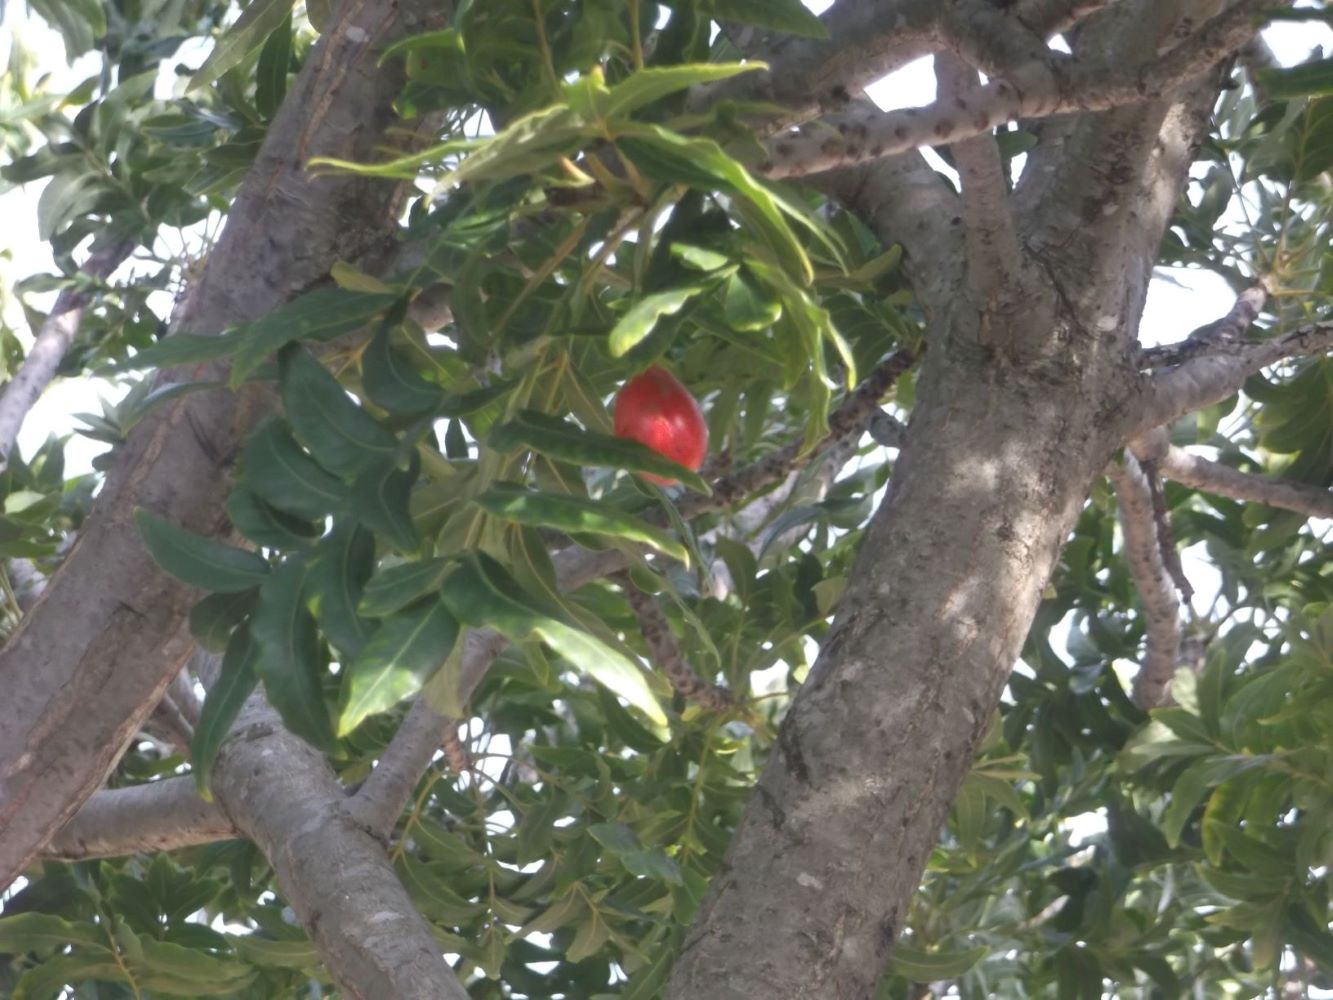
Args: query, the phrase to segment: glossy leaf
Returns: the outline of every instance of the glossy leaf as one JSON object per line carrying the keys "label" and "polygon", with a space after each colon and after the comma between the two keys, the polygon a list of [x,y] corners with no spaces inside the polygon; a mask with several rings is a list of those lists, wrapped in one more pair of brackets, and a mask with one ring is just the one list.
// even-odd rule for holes
{"label": "glossy leaf", "polygon": [[494,628],[516,642],[532,636],[539,638],[577,669],[586,673],[642,711],[657,724],[665,724],[665,716],[646,682],[640,666],[594,637],[556,619],[531,604],[511,576],[490,557],[474,554],[464,558],[460,567],[448,577],[442,590],[442,599],[461,622],[470,626]]}
{"label": "glossy leaf", "polygon": [[329,471],[342,476],[351,476],[369,467],[392,459],[397,447],[397,439],[355,403],[333,377],[306,350],[292,344],[280,356],[280,389],[286,415],[297,436],[319,464]]}
{"label": "glossy leaf", "polygon": [[493,428],[490,439],[492,446],[506,451],[523,445],[551,458],[575,465],[624,469],[628,471],[652,473],[667,479],[676,479],[698,492],[710,493],[708,485],[699,475],[659,455],[637,442],[584,430],[569,422],[536,411],[524,410],[506,423]]}
{"label": "glossy leaf", "polygon": [[258,648],[247,629],[238,629],[233,632],[216,679],[208,691],[195,726],[191,746],[191,769],[201,793],[208,793],[209,773],[220,747],[258,681],[255,669],[258,657]]}
{"label": "glossy leaf", "polygon": [[514,485],[501,483],[494,486],[476,499],[476,503],[490,513],[514,522],[540,528],[549,528],[564,532],[599,534],[645,544],[684,563],[689,564],[689,552],[682,544],[665,532],[649,525],[637,517],[618,511],[606,504],[571,496],[530,491]]}
{"label": "glossy leaf", "polygon": [[268,418],[252,435],[244,450],[244,484],[266,502],[286,513],[308,520],[321,519],[342,507],[348,496],[347,488],[335,477],[323,469],[301,449],[285,425],[276,418]]}
{"label": "glossy leaf", "polygon": [[458,637],[458,621],[438,599],[417,607],[411,607],[382,620],[368,642],[347,666],[343,677],[342,702],[338,724],[339,735],[347,735],[370,715],[387,710],[403,699],[417,692],[429,677],[448,657]]}
{"label": "glossy leaf", "polygon": [[269,700],[292,732],[319,748],[331,751],[335,742],[323,694],[324,661],[314,618],[305,606],[304,591],[308,571],[303,557],[289,557],[274,572],[261,590],[259,607],[250,619],[250,631],[258,650],[255,671],[263,682]]}
{"label": "glossy leaf", "polygon": [[359,607],[359,612],[374,619],[395,613],[418,599],[438,589],[451,567],[449,560],[433,558],[408,562],[382,570],[370,579],[363,592]]}
{"label": "glossy leaf", "polygon": [[239,64],[262,46],[267,37],[285,21],[293,5],[293,0],[252,0],[237,20],[220,38],[203,64],[190,79],[188,89],[195,90],[205,87]]}
{"label": "glossy leaf", "polygon": [[139,509],[134,516],[146,546],[159,566],[187,584],[217,592],[232,593],[248,590],[264,582],[269,574],[269,563],[260,555],[197,535],[175,526],[149,511]]}
{"label": "glossy leaf", "polygon": [[374,569],[375,545],[372,533],[355,521],[341,520],[321,542],[311,558],[307,582],[307,593],[312,609],[323,632],[333,646],[345,657],[355,656],[369,639],[373,626],[357,610],[364,588]]}

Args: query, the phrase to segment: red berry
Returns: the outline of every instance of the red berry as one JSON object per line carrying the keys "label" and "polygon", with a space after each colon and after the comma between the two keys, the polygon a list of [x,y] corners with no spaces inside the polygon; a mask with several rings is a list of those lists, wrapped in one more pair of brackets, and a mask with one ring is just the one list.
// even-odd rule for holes
{"label": "red berry", "polygon": [[[664,369],[654,366],[627,382],[616,397],[614,409],[614,431],[617,436],[637,441],[695,472],[702,466],[708,448],[708,430],[698,403],[678,380]],[[677,481],[643,473],[643,479],[665,486],[673,485]]]}

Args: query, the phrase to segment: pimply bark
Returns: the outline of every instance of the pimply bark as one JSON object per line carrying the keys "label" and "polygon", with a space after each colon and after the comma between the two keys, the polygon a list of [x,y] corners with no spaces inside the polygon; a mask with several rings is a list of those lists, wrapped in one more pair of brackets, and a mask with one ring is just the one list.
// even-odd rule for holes
{"label": "pimply bark", "polygon": [[213,773],[213,793],[239,830],[260,848],[273,867],[282,891],[345,996],[370,1000],[466,1000],[467,994],[444,959],[429,927],[398,880],[379,839],[346,810],[346,794],[322,754],[287,731],[269,707],[252,700],[231,738],[222,747]]}
{"label": "pimply bark", "polygon": [[1114,437],[1096,416],[1111,398],[1084,395],[1094,381],[1054,366],[999,367],[989,351],[978,347],[980,326],[954,314],[947,349],[928,353],[914,417],[885,502],[874,518],[829,639],[792,708],[724,866],[676,964],[669,998],[862,998],[872,995],[936,837],[1016,658],[1055,560],[1092,481],[1114,448]]}
{"label": "pimply bark", "polygon": [[[1156,250],[1216,92],[1212,81],[1196,81],[1172,103],[1156,102],[1083,118],[1064,148],[1074,159],[1052,160],[1013,202],[1025,252],[1018,292],[987,303],[970,296],[955,263],[925,240],[909,248],[917,273],[937,275],[919,286],[931,324],[931,342],[908,433],[884,503],[872,519],[828,640],[793,705],[727,857],[683,946],[666,995],[670,998],[863,998],[874,994],[931,850],[1024,641],[1055,561],[1095,479],[1133,429],[1145,390],[1137,371],[1134,339]],[[1143,3],[1123,52],[1148,52],[1176,27],[1166,15],[1142,28]],[[888,203],[885,193],[866,182],[829,185],[853,202],[869,193],[872,208]],[[882,210],[881,237],[902,239],[902,213]],[[1030,196],[1033,188],[1064,193],[1059,203]],[[1198,6],[1182,0],[1166,13],[1178,16]]]}
{"label": "pimply bark", "polygon": [[[75,547],[0,656],[0,822],[0,885],[7,885],[99,785],[193,651],[183,625],[196,594],[157,568],[139,538],[132,516],[140,506],[198,533],[215,534],[223,529],[228,463],[263,406],[253,394],[213,391],[193,394],[145,419],[123,447]],[[402,86],[397,70],[376,65],[384,44],[409,28],[424,29],[439,6],[426,0],[381,0],[354,6],[312,54],[269,134],[201,276],[174,326],[203,334],[258,317],[320,280],[338,259],[365,259],[387,243],[393,231],[397,188],[384,182],[345,176],[310,177],[303,165],[316,154],[369,159],[396,121],[390,104]]]}

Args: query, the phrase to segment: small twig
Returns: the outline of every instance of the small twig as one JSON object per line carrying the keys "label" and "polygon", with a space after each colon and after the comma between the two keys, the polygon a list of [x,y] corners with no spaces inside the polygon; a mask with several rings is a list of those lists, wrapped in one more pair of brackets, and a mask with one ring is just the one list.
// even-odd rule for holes
{"label": "small twig", "polygon": [[[93,297],[92,289],[68,287],[60,292],[53,308],[41,326],[21,366],[0,394],[0,470],[5,467],[27,415],[54,377],[77,334],[84,310]],[[105,279],[128,258],[134,247],[131,241],[119,241],[94,250],[81,269],[87,276],[99,282]]]}
{"label": "small twig", "polygon": [[1154,462],[1162,475],[1193,489],[1292,511],[1319,518],[1333,518],[1333,490],[1315,485],[1277,477],[1244,472],[1218,462],[1200,457],[1169,443],[1165,429],[1159,429],[1131,443],[1131,447],[1140,460]]}
{"label": "small twig", "polygon": [[1151,489],[1148,479],[1132,454],[1125,452],[1123,465],[1112,463],[1107,472],[1115,487],[1124,542],[1124,554],[1132,577],[1140,594],[1146,626],[1146,641],[1144,657],[1134,684],[1134,700],[1144,709],[1166,704],[1168,686],[1178,663],[1181,638],[1179,614],[1180,607],[1173,582],[1163,563],[1161,546],[1157,542]]}
{"label": "small twig", "polygon": [[648,648],[652,664],[666,676],[675,691],[688,700],[714,711],[722,711],[735,706],[735,695],[725,687],[707,682],[687,663],[664,615],[652,596],[644,592],[633,582],[628,573],[621,572],[612,578],[621,588],[631,608]]}
{"label": "small twig", "polygon": [[1249,328],[1259,316],[1270,295],[1270,287],[1266,281],[1260,281],[1242,292],[1226,315],[1191,332],[1187,338],[1179,343],[1144,349],[1139,354],[1139,368],[1144,369],[1177,365],[1188,359],[1206,354],[1221,346],[1240,342]]}
{"label": "small twig", "polygon": [[1157,466],[1149,461],[1140,460],[1140,465],[1149,486],[1156,529],[1156,536],[1163,564],[1174,583],[1184,602],[1188,605],[1191,601],[1194,593],[1191,585],[1185,575],[1170,523],[1169,516]]}

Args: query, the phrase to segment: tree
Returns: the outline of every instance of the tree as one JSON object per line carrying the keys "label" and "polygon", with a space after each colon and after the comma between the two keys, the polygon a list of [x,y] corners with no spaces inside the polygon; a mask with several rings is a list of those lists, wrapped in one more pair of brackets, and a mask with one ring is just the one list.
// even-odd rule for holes
{"label": "tree", "polygon": [[[1329,198],[1333,121],[1329,60],[1277,67],[1256,34],[1267,18],[1333,22],[1326,7],[1253,0],[840,0],[818,18],[792,0],[307,3],[251,0],[235,21],[213,0],[35,3],[76,54],[97,51],[104,71],[72,94],[46,94],[15,55],[5,86],[6,181],[48,180],[38,210],[62,271],[24,289],[60,291],[27,354],[7,328],[0,418],[10,610],[0,662],[0,884],[16,881],[0,918],[4,989],[15,997],[80,996],[647,997],[1102,996],[1254,995],[1330,982],[1328,765],[1333,753],[1333,583],[1318,519],[1333,515]],[[609,402],[623,381],[655,363],[671,369],[704,404],[713,446],[698,474],[611,433]],[[13,439],[33,401],[56,374],[107,373],[134,387],[85,431],[114,446],[95,477],[65,478],[60,438],[23,458]],[[1142,348],[1136,331],[1157,264],[1217,272],[1237,291],[1229,312],[1166,347]],[[881,111],[860,94],[877,77],[933,54],[939,94],[928,108]],[[177,97],[155,97],[154,80],[184,41],[215,40]],[[1221,579],[1210,607],[1194,601],[1179,551],[1202,544]],[[160,235],[224,221],[201,261],[163,253]],[[181,292],[169,325],[155,313],[161,289]]]}

